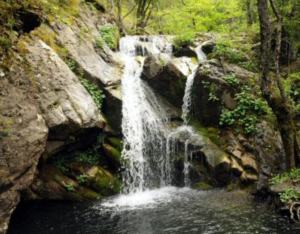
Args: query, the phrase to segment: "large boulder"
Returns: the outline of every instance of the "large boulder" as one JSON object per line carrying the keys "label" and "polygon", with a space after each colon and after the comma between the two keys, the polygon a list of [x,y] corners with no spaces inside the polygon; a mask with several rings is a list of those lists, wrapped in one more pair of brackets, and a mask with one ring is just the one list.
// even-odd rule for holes
{"label": "large boulder", "polygon": [[171,59],[171,61],[166,61],[156,57],[150,56],[145,59],[142,76],[142,79],[146,81],[153,90],[158,93],[173,105],[178,108],[181,108],[182,104],[182,98],[183,100],[186,78],[186,73],[178,67],[178,63],[173,63]]}
{"label": "large boulder", "polygon": [[40,158],[43,152],[52,152],[59,149],[68,141],[70,136],[74,135],[91,128],[104,128],[105,122],[92,98],[69,68],[53,50],[42,41],[36,38],[19,39],[22,44],[22,50],[17,53],[12,53],[1,76],[1,94],[0,98],[1,108],[0,120],[1,128],[0,150],[1,156],[1,162],[0,171],[1,175],[0,182],[1,189],[0,196],[0,233],[5,232],[11,214],[15,208],[19,200],[19,194],[30,186],[37,172],[37,167]]}

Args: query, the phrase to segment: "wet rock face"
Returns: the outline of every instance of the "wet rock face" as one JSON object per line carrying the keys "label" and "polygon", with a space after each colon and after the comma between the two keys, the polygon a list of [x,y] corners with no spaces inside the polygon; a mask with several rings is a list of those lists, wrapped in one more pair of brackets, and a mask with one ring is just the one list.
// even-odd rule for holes
{"label": "wet rock face", "polygon": [[234,91],[227,83],[223,78],[226,74],[221,64],[217,61],[213,60],[209,60],[200,64],[195,78],[193,89],[193,100],[192,115],[197,119],[206,125],[213,125],[218,126],[219,118],[222,108],[222,103],[229,109],[233,109],[235,107],[236,103],[234,99]]}
{"label": "wet rock face", "polygon": [[150,56],[145,59],[143,71],[141,78],[147,82],[153,90],[158,93],[162,96],[174,106],[180,109],[182,105],[182,101],[184,94],[184,90],[185,86],[186,78],[185,74],[179,69],[173,61],[166,61],[162,59]]}

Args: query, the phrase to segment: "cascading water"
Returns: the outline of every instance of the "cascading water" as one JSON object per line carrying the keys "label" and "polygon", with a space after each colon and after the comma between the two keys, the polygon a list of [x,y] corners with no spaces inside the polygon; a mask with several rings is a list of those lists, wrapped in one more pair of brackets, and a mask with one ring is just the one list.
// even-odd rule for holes
{"label": "cascading water", "polygon": [[[184,166],[183,170],[184,182],[186,186],[190,185],[189,179],[190,161],[192,153],[189,149],[189,137],[194,134],[192,128],[188,126],[188,117],[191,105],[191,93],[197,69],[197,66],[194,67],[187,79],[182,109],[182,117],[184,121],[183,125],[169,133],[167,126],[168,121],[167,114],[161,106],[151,88],[140,78],[142,73],[143,65],[145,56],[151,53],[152,56],[160,56],[171,57],[172,53],[172,47],[165,37],[157,36],[142,37],[138,36],[126,36],[120,40],[120,53],[125,65],[122,81],[123,111],[122,127],[124,138],[124,147],[122,152],[122,156],[125,162],[125,170],[123,174],[124,193],[140,192],[149,189],[171,185],[174,163],[174,157],[177,153],[177,146],[178,142],[177,135],[183,132],[187,135],[184,145]],[[196,50],[199,62],[205,60],[205,55],[202,50],[200,45]]]}
{"label": "cascading water", "polygon": [[[122,88],[123,104],[122,115],[123,113],[122,127],[124,138],[124,146],[122,156],[125,162],[126,168],[123,176],[124,188],[124,193],[135,192],[139,192],[149,188],[159,187],[167,184],[169,169],[165,167],[169,166],[168,159],[165,158],[166,152],[165,123],[168,121],[166,112],[159,104],[154,94],[147,84],[140,79],[143,67],[144,57],[138,57],[137,52],[138,44],[142,45],[141,38],[137,36],[129,36],[121,39],[120,44],[120,51],[125,65],[124,74],[122,80]],[[152,47],[151,52],[155,55],[162,53],[169,55],[171,52],[171,45],[167,44],[162,38],[158,37],[148,38],[147,45]],[[145,53],[146,48],[142,46],[142,53]]]}
{"label": "cascading water", "polygon": [[[188,121],[188,117],[190,110],[192,99],[192,89],[198,66],[195,66],[190,74],[187,78],[184,95],[183,99],[182,112],[182,118],[183,120],[185,125],[187,125]],[[206,56],[202,50],[202,48],[203,47],[199,46],[195,49],[197,55],[198,61],[199,63],[205,60],[206,60]]]}
{"label": "cascading water", "polygon": [[[189,149],[189,141],[191,137],[195,137],[196,135],[193,130],[191,126],[188,126],[188,117],[190,112],[192,101],[192,90],[194,82],[195,77],[197,72],[198,66],[195,66],[192,70],[190,74],[187,78],[184,95],[183,99],[182,112],[183,125],[179,127],[168,136],[168,141],[172,144],[174,136],[175,135],[183,132],[188,135],[184,143],[184,160],[183,165],[184,185],[186,186],[190,186],[190,184],[189,173],[191,164],[190,163],[192,155],[192,153]],[[195,49],[199,63],[206,60],[206,56],[202,50],[201,44],[200,46],[199,46]],[[177,153],[169,150],[168,153],[171,154]],[[167,148],[171,148],[175,149],[176,148],[172,145]]]}

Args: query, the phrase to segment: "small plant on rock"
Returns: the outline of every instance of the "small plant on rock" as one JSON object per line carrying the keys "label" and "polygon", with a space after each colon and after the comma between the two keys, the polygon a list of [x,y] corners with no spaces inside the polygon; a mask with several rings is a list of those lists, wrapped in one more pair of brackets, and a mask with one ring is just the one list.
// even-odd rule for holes
{"label": "small plant on rock", "polygon": [[64,183],[64,185],[65,189],[69,192],[74,192],[75,190],[75,188],[73,184],[69,183]]}
{"label": "small plant on rock", "polygon": [[98,87],[90,81],[84,78],[80,78],[80,80],[82,84],[86,89],[88,92],[92,97],[95,103],[100,110],[102,107],[103,100],[105,96],[100,88]]}
{"label": "small plant on rock", "polygon": [[[112,49],[117,49],[118,45],[119,35],[117,27],[112,25],[104,25],[106,26],[102,26],[99,31],[100,33],[100,35],[104,42]],[[100,42],[99,38],[98,37],[97,42]],[[102,48],[103,44],[102,44],[101,48]],[[96,46],[100,46],[100,43],[99,45]]]}
{"label": "small plant on rock", "polygon": [[78,176],[77,175],[76,180],[77,180],[80,185],[81,183],[81,185],[86,183],[88,178],[89,177],[85,174],[82,174]]}

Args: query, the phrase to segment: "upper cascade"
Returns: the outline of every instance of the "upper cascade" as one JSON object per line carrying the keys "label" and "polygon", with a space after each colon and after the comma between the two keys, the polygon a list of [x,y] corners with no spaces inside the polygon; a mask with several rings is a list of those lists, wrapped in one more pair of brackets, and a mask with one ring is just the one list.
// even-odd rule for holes
{"label": "upper cascade", "polygon": [[156,56],[164,54],[167,55],[171,56],[172,54],[172,46],[171,42],[172,38],[171,36],[164,36],[158,35],[154,36],[126,36],[120,39],[120,49],[121,53],[124,53],[128,55],[135,56],[142,56],[151,55]]}

